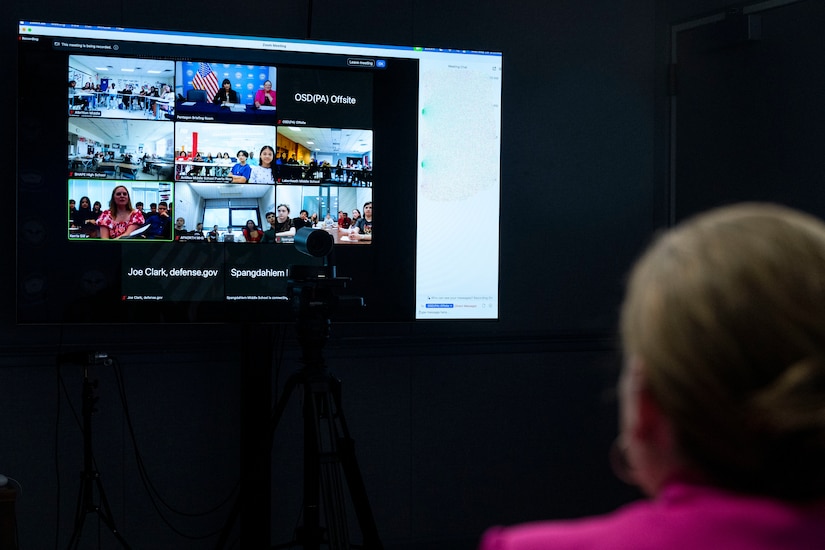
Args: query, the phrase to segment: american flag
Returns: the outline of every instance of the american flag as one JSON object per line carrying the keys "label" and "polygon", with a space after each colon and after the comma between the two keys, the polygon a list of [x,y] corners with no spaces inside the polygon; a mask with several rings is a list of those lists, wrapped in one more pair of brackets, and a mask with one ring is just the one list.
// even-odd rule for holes
{"label": "american flag", "polygon": [[192,82],[194,88],[207,91],[208,100],[211,100],[217,94],[219,87],[216,74],[213,72],[209,63],[199,63],[199,68],[197,72],[194,76]]}

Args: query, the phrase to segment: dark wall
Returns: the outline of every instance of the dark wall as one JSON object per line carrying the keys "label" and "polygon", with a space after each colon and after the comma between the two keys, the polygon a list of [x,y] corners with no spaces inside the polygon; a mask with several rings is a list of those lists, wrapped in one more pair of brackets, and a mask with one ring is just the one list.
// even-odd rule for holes
{"label": "dark wall", "polygon": [[[611,477],[607,455],[617,419],[611,390],[619,361],[613,335],[624,274],[640,249],[668,218],[668,123],[667,68],[670,22],[730,5],[724,2],[656,1],[527,2],[513,7],[491,2],[444,1],[367,2],[343,13],[339,3],[315,1],[309,26],[306,1],[284,5],[252,1],[226,9],[221,1],[178,6],[157,0],[112,3],[19,2],[5,11],[4,61],[15,63],[14,26],[20,18],[275,36],[318,39],[492,49],[504,51],[501,279],[501,320],[496,323],[337,325],[326,353],[330,368],[343,379],[345,409],[380,534],[388,548],[472,548],[482,529],[491,524],[602,512],[636,495]],[[67,404],[79,408],[82,369],[70,365],[55,369],[55,352],[66,347],[105,350],[117,357],[129,406],[128,418],[121,403],[115,368],[94,367],[100,399],[95,420],[95,454],[118,526],[134,548],[206,548],[217,538],[193,541],[184,535],[213,531],[223,525],[232,501],[204,517],[186,518],[164,510],[177,533],[155,512],[139,475],[141,463],[161,495],[183,511],[201,512],[218,503],[244,478],[247,497],[273,496],[256,504],[272,527],[256,522],[250,501],[232,536],[290,539],[300,509],[302,432],[297,403],[289,405],[275,436],[267,472],[257,463],[253,436],[266,433],[268,408],[297,364],[298,352],[290,326],[19,327],[14,324],[13,242],[5,239],[7,265],[0,276],[7,304],[0,314],[0,411],[7,427],[0,443],[0,471],[19,480],[25,489],[17,504],[20,535],[24,547],[64,546],[69,540],[82,461],[80,429]],[[84,530],[91,548],[99,525],[92,514]],[[4,126],[5,143],[15,142],[10,113]],[[142,460],[135,458],[128,419],[132,421]],[[2,230],[10,236],[14,220],[1,218]],[[118,547],[104,532],[102,548]]]}
{"label": "dark wall", "polygon": [[821,2],[798,1],[768,10],[728,14],[724,19],[679,32],[675,50],[677,56],[674,103],[675,121],[673,137],[676,162],[674,168],[674,213],[677,220],[713,206],[746,200],[779,202],[825,217],[825,188],[821,185],[825,172],[819,161],[825,136],[825,110],[820,99],[825,83],[825,74],[810,69],[825,46],[825,38],[819,30],[825,22],[825,9]]}

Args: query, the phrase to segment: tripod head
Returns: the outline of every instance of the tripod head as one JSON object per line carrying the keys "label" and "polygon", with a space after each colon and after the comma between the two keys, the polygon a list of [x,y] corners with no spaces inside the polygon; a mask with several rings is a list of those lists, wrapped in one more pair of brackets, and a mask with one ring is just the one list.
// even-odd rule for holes
{"label": "tripod head", "polygon": [[59,364],[70,363],[87,366],[99,364],[110,366],[113,364],[113,360],[106,352],[92,351],[76,351],[74,352],[67,352],[59,354],[57,360]]}
{"label": "tripod head", "polygon": [[341,294],[351,279],[346,277],[338,277],[334,263],[331,259],[333,248],[333,238],[326,231],[309,228],[301,228],[296,234],[294,242],[297,249],[306,255],[324,258],[324,266],[294,265],[289,266],[289,278],[287,282],[287,292],[296,321],[296,328],[302,349],[304,363],[307,368],[321,370],[325,367],[321,351],[329,338],[331,323],[331,316],[340,309],[353,309],[364,306],[364,298],[356,296],[345,296]]}

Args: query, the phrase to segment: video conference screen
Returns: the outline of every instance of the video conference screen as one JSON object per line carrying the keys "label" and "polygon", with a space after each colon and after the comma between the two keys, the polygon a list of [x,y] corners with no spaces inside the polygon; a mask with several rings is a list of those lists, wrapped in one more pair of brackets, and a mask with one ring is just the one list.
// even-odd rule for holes
{"label": "video conference screen", "polygon": [[[335,265],[349,295],[363,298],[364,307],[339,316],[356,321],[435,319],[497,319],[498,309],[501,94],[501,53],[482,51],[335,43],[23,21],[19,25],[17,232],[18,321],[24,323],[233,322],[289,320],[289,287],[295,266]],[[303,255],[295,244],[311,231],[329,234],[330,253],[322,258]],[[373,233],[373,203],[378,208],[379,230]],[[38,91],[51,90],[48,102]]]}

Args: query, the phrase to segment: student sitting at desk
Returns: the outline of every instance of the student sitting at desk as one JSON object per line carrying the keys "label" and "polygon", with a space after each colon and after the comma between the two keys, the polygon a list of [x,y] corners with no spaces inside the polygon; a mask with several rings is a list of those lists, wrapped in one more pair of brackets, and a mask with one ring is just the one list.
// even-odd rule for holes
{"label": "student sitting at desk", "polygon": [[119,100],[117,94],[118,93],[114,82],[109,81],[106,93],[107,108],[110,109],[117,108]]}
{"label": "student sitting at desk", "polygon": [[312,227],[313,225],[309,218],[308,211],[303,208],[300,212],[299,217],[293,219],[293,224],[296,228],[296,230],[305,227]]}
{"label": "student sitting at desk", "polygon": [[345,212],[339,210],[338,214],[337,225],[339,229],[348,229],[352,223],[352,221],[349,217]]}
{"label": "student sitting at desk", "polygon": [[277,243],[280,237],[291,237],[295,235],[296,231],[292,220],[289,215],[290,211],[289,206],[282,204],[277,206],[277,214],[273,212],[268,212],[265,217],[271,228],[264,232],[262,242],[267,243]]}
{"label": "student sitting at desk", "polygon": [[[207,156],[203,159],[203,163],[214,164],[214,159],[211,154],[212,153],[207,153]],[[208,176],[213,175],[213,168],[211,167],[206,167],[205,174],[206,175]]]}
{"label": "student sitting at desk", "polygon": [[246,224],[242,231],[245,242],[250,243],[256,243],[260,242],[263,236],[263,232],[258,228],[253,220],[247,220]]}
{"label": "student sitting at desk", "polygon": [[95,89],[91,82],[86,82],[83,87],[82,90],[83,93],[87,94],[89,104],[89,108],[94,109],[96,108],[96,98]]}
{"label": "student sitting at desk", "polygon": [[246,150],[238,150],[237,155],[238,163],[233,166],[231,170],[232,183],[247,183],[251,174],[251,167],[247,164],[248,154]]}
{"label": "student sitting at desk", "polygon": [[364,204],[364,216],[357,219],[351,226],[349,236],[350,240],[372,240],[373,212],[372,202],[370,201]]}
{"label": "student sitting at desk", "polygon": [[97,230],[96,220],[97,218],[91,207],[91,202],[88,196],[82,196],[79,202],[79,206],[74,212],[71,219],[73,227],[90,236],[97,236],[98,231]]}
{"label": "student sitting at desk", "polygon": [[267,145],[262,147],[259,156],[259,164],[252,167],[248,183],[275,184],[276,178],[274,171],[274,150],[271,146]]}
{"label": "student sitting at desk", "polygon": [[230,167],[233,161],[227,151],[221,154],[219,153],[217,157],[219,162],[222,165],[216,169],[216,175],[226,177],[230,176]]}
{"label": "student sitting at desk", "polygon": [[133,94],[132,87],[131,85],[128,85],[118,92],[123,95],[124,95],[121,100],[122,109],[126,109],[126,110],[130,109],[132,99],[125,96]]}
{"label": "student sitting at desk", "polygon": [[70,98],[70,107],[74,107],[79,106],[83,110],[88,110],[89,106],[88,100],[81,96],[76,88],[76,81],[71,79],[68,83],[68,94]]}
{"label": "student sitting at desk", "polygon": [[160,101],[153,101],[153,114],[157,119],[159,109],[166,112],[170,117],[174,112],[175,95],[171,90],[170,85],[164,85],[159,96]]}
{"label": "student sitting at desk", "polygon": [[[194,165],[187,173],[187,175],[192,176],[200,175],[203,167],[202,166]],[[199,152],[197,152],[192,160],[193,162],[200,163],[204,162],[203,158]]]}
{"label": "student sitting at desk", "polygon": [[147,238],[156,239],[171,239],[171,218],[168,212],[168,203],[164,201],[160,201],[157,206],[157,210],[148,215],[146,219],[150,226],[146,234]]}
{"label": "student sitting at desk", "polygon": [[207,233],[206,237],[207,241],[211,243],[215,243],[219,241],[220,234],[218,226],[214,225],[212,230]]}

